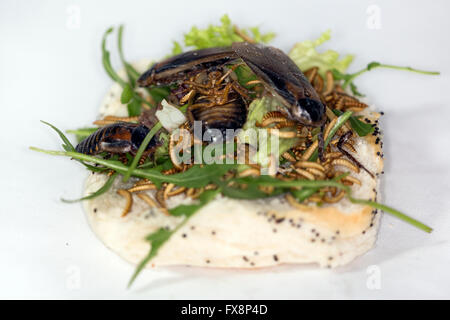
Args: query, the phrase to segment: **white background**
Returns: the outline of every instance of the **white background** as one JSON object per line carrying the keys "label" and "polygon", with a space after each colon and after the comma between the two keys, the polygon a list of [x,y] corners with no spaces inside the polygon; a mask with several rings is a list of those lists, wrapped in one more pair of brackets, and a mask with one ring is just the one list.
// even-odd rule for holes
{"label": "white background", "polygon": [[[449,58],[450,4],[446,1],[179,1],[0,1],[0,104],[2,117],[0,169],[0,298],[148,298],[239,299],[272,298],[277,299],[314,298],[450,298],[450,251],[449,128],[450,114]],[[59,199],[79,197],[87,171],[67,158],[52,157],[27,150],[30,145],[54,149],[60,149],[59,137],[38,121],[46,120],[65,130],[89,125],[96,116],[100,101],[111,84],[101,65],[100,41],[104,31],[110,26],[125,23],[124,49],[128,60],[144,58],[158,59],[168,53],[173,39],[181,40],[181,36],[193,23],[203,28],[209,23],[217,23],[222,13],[228,13],[233,21],[244,27],[259,25],[263,31],[274,31],[278,35],[273,44],[287,51],[297,41],[315,38],[329,28],[333,31],[332,40],[324,46],[357,56],[349,71],[355,71],[374,60],[387,63],[441,71],[441,76],[425,76],[411,73],[379,69],[364,75],[357,82],[360,90],[380,109],[386,112],[382,125],[385,135],[386,173],[383,180],[383,196],[386,203],[398,208],[434,227],[433,234],[427,234],[388,216],[384,216],[376,247],[346,267],[333,270],[322,270],[312,266],[289,266],[253,271],[230,271],[180,267],[145,271],[130,291],[124,288],[134,268],[103,246],[89,229],[80,204],[63,204]],[[367,28],[369,5],[377,5],[380,10],[381,29]],[[379,274],[381,289],[366,285]],[[80,9],[79,27],[70,17]],[[111,43],[114,64],[118,66],[117,52]]]}

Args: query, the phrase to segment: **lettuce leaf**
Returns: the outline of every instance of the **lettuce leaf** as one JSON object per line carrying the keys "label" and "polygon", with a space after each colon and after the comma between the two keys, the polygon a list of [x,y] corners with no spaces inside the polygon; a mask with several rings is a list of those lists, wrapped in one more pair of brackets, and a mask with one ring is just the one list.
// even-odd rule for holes
{"label": "lettuce leaf", "polygon": [[[224,14],[220,20],[221,24],[217,25],[209,25],[207,28],[203,29],[193,26],[189,32],[184,35],[184,43],[186,47],[192,47],[189,49],[201,49],[220,46],[229,46],[234,42],[245,41],[236,31],[228,15]],[[262,34],[258,27],[247,28],[239,30],[244,34],[253,38],[257,42],[267,43],[275,37],[275,33],[268,33]],[[172,53],[175,54],[181,53],[182,49],[180,43],[174,42]]]}
{"label": "lettuce leaf", "polygon": [[312,40],[307,40],[297,43],[289,53],[289,57],[295,62],[302,71],[304,71],[313,67],[319,67],[319,74],[325,76],[326,71],[335,69],[344,74],[348,67],[353,60],[354,56],[352,55],[347,55],[340,59],[339,58],[339,53],[333,50],[328,50],[322,53],[319,53],[316,48],[331,38],[331,31],[327,29],[318,39],[311,41]]}
{"label": "lettuce leaf", "polygon": [[[258,142],[264,142],[259,140],[260,135],[265,131],[265,129],[257,127],[256,124],[262,122],[263,116],[268,112],[277,110],[277,106],[280,103],[274,98],[264,97],[260,99],[254,99],[250,105],[246,122],[243,127],[243,131],[239,135],[240,141],[259,147],[258,151],[254,154],[253,160],[264,167],[267,167],[271,154],[271,147],[272,139],[269,138],[263,145],[257,145]],[[278,141],[278,155],[274,155],[278,158],[283,153],[293,147],[297,141],[296,137],[288,139],[284,138],[280,138]],[[256,130],[257,134],[257,141],[250,141],[249,136],[245,134],[245,130]],[[244,165],[238,169],[243,170],[248,167]],[[267,137],[271,137],[270,136],[267,132]]]}

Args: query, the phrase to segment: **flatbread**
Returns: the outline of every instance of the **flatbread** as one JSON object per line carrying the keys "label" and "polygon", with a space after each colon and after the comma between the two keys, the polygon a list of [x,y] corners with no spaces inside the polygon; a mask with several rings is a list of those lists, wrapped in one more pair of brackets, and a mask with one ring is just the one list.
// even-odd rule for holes
{"label": "flatbread", "polygon": [[[312,205],[305,210],[292,207],[283,197],[255,200],[238,200],[217,196],[217,198],[202,208],[161,247],[157,255],[147,267],[177,265],[230,268],[258,268],[284,264],[316,263],[322,267],[335,267],[344,265],[371,249],[375,243],[381,213],[367,206],[353,204],[345,199],[334,205],[326,204],[320,207]],[[119,177],[108,192],[96,198],[83,202],[89,224],[95,234],[106,246],[131,263],[137,264],[149,253],[150,245],[145,237],[161,228],[174,229],[184,218],[168,216],[156,208],[151,208],[142,200],[134,194],[132,210],[127,216],[121,217],[126,200],[117,194],[117,190],[133,186],[136,180],[131,179],[125,185]],[[359,160],[372,172],[377,174],[377,178],[373,179],[364,171],[351,174],[362,182],[362,186],[353,186],[353,195],[357,198],[380,200],[378,196],[379,182],[378,175],[383,169],[383,159],[376,153],[381,152],[381,143],[375,143],[375,136],[370,135],[363,138],[357,138],[355,146]],[[115,83],[105,97],[100,109],[100,118],[107,115],[126,116],[126,106],[120,103],[121,87]],[[99,189],[105,182],[107,178],[104,174],[93,173],[87,178],[85,192],[86,196]],[[187,204],[193,202],[182,195],[170,198],[168,202],[169,208],[183,203]],[[380,115],[374,111],[366,110],[364,116],[374,120]],[[138,70],[144,71],[148,65],[148,60],[135,65]],[[146,191],[149,195],[153,195],[155,191]]]}

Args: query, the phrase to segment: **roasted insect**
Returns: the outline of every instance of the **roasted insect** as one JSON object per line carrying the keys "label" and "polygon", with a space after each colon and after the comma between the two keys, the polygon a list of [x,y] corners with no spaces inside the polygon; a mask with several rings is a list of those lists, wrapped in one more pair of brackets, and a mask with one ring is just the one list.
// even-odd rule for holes
{"label": "roasted insect", "polygon": [[261,82],[267,90],[281,99],[290,118],[302,124],[310,126],[322,126],[326,119],[324,106],[315,90],[297,66],[289,57],[280,50],[272,47],[244,42],[238,42],[229,47],[222,47],[205,49],[187,52],[168,59],[154,65],[139,78],[138,82],[140,86],[165,85],[191,77],[207,69],[225,65],[240,59],[258,76]]}
{"label": "roasted insect", "polygon": [[[102,127],[82,141],[76,146],[76,151],[84,154],[93,155],[103,152],[107,152],[119,154],[129,153],[135,155],[147,134],[151,131],[146,126],[134,123],[118,122],[113,124]],[[146,149],[147,154],[157,147],[158,143],[156,136],[154,136],[151,140]]]}
{"label": "roasted insect", "polygon": [[247,118],[247,106],[249,97],[246,89],[240,86],[238,82],[229,77],[233,69],[215,68],[211,71],[206,70],[184,81],[182,85],[181,97],[180,102],[189,101],[189,105],[186,113],[192,129],[195,121],[201,121],[203,132],[209,132],[210,136],[215,140],[220,137],[232,138],[227,136],[227,129],[231,129],[235,130],[241,128],[244,124]]}

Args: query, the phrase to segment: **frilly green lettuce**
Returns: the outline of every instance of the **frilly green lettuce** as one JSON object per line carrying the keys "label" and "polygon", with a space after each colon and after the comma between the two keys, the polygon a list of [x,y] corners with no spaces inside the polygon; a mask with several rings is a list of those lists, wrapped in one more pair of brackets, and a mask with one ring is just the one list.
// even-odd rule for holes
{"label": "frilly green lettuce", "polygon": [[[189,32],[184,35],[184,45],[187,47],[191,47],[194,49],[200,49],[221,46],[229,46],[234,42],[245,41],[236,31],[228,15],[225,15],[220,18],[221,24],[217,25],[210,25],[204,29],[200,29],[194,26]],[[258,27],[254,27],[247,29],[239,29],[243,34],[251,36],[256,42],[261,42],[266,43],[273,39],[275,35],[274,33],[267,33],[263,34],[260,32]],[[177,54],[182,52],[182,48],[179,42],[174,42],[174,47],[172,51],[173,54]]]}
{"label": "frilly green lettuce", "polygon": [[344,74],[354,57],[353,55],[347,55],[340,59],[339,58],[339,53],[333,50],[328,50],[320,54],[316,49],[317,47],[327,41],[331,38],[331,31],[327,30],[317,39],[312,41],[308,40],[303,41],[296,44],[289,53],[289,57],[293,60],[302,71],[315,67],[319,67],[319,73],[323,76],[325,75],[326,71],[335,69]]}
{"label": "frilly green lettuce", "polygon": [[[250,105],[246,122],[243,127],[243,131],[239,135],[240,141],[256,146],[257,141],[250,141],[248,135],[246,135],[246,130],[256,130],[258,135],[257,139],[264,130],[267,137],[270,136],[265,129],[257,127],[256,124],[262,122],[264,115],[268,112],[277,110],[277,106],[280,103],[274,98],[264,97],[260,99],[254,99]],[[263,146],[259,145],[259,150],[254,154],[253,160],[264,167],[268,165],[271,154],[271,147],[272,139],[268,139]],[[297,141],[296,138],[285,139],[287,138],[282,138],[278,140],[278,153],[277,157],[294,146]],[[243,165],[241,169],[245,168],[247,167]]]}

